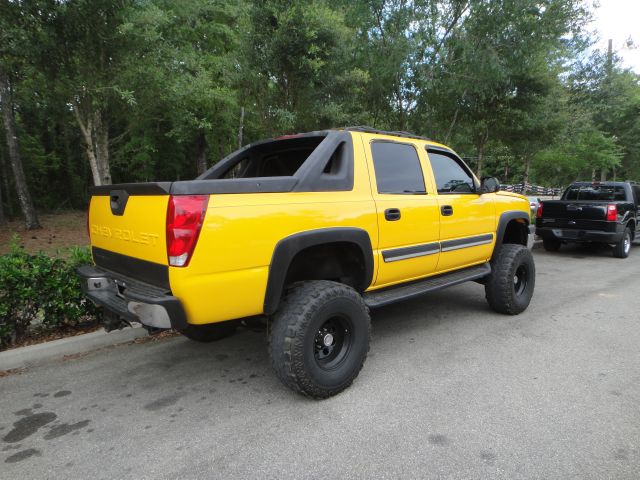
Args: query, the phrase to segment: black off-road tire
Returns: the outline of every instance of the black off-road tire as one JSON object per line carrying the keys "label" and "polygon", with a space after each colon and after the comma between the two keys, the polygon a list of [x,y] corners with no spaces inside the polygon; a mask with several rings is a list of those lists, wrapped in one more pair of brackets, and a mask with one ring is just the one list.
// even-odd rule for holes
{"label": "black off-road tire", "polygon": [[631,247],[633,237],[631,231],[627,226],[624,233],[622,238],[619,242],[614,245],[613,256],[617,258],[627,258],[629,255]]}
{"label": "black off-road tire", "polygon": [[491,308],[500,313],[512,315],[519,314],[527,308],[533,295],[535,284],[535,266],[531,252],[525,246],[518,244],[503,244],[494,255],[491,262],[492,272],[487,279],[485,286],[486,298]]}
{"label": "black off-road tire", "polygon": [[[269,347],[272,365],[279,379],[292,390],[313,398],[321,399],[336,395],[350,386],[361,370],[369,350],[371,330],[369,312],[360,294],[349,286],[331,281],[307,281],[295,283],[290,287],[273,318]],[[334,341],[334,345],[327,345],[324,340]]]}
{"label": "black off-road tire", "polygon": [[551,238],[547,238],[543,239],[543,247],[546,251],[551,252],[556,252],[561,248],[562,242],[559,240]]}
{"label": "black off-road tire", "polygon": [[189,325],[186,329],[180,330],[181,334],[190,339],[199,342],[206,343],[216,341],[231,336],[235,331],[237,327],[237,321],[229,321],[227,322],[223,322],[201,325]]}

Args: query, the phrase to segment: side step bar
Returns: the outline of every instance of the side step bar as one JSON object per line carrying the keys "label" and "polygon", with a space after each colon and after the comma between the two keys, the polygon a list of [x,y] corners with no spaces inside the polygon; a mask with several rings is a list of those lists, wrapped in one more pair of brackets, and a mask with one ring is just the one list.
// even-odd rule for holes
{"label": "side step bar", "polygon": [[365,304],[371,308],[375,308],[422,295],[434,291],[468,281],[479,279],[488,275],[491,273],[491,267],[489,263],[483,264],[430,277],[410,283],[365,293],[363,297]]}

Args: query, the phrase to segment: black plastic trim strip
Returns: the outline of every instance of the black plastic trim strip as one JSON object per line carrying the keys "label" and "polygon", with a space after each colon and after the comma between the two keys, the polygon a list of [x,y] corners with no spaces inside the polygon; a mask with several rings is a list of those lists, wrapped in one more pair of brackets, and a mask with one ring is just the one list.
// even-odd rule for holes
{"label": "black plastic trim strip", "polygon": [[485,277],[491,273],[491,265],[488,263],[478,265],[457,270],[419,280],[409,283],[400,284],[383,289],[365,293],[363,299],[368,307],[375,308],[416,297],[445,288],[469,281],[478,280]]}
{"label": "black plastic trim strip", "polygon": [[161,288],[170,290],[168,266],[135,258],[96,247],[92,247],[93,258],[96,265],[103,268]]}
{"label": "black plastic trim strip", "polygon": [[[501,213],[499,221],[496,234],[496,244],[494,249],[494,253],[498,251],[498,247],[502,245],[504,238],[504,236],[507,226],[511,220],[518,220],[522,221],[526,228],[528,233],[528,228],[530,224],[530,213],[518,210],[512,210]],[[526,245],[526,236],[524,239],[525,243],[523,244]]]}
{"label": "black plastic trim strip", "polygon": [[470,237],[445,241],[441,243],[441,251],[444,252],[476,246],[493,243],[493,234],[490,233],[481,235]]}
{"label": "black plastic trim strip", "polygon": [[385,263],[393,262],[413,258],[435,254],[440,252],[440,244],[436,242],[408,247],[397,248],[382,251],[382,255]]}
{"label": "black plastic trim strip", "polygon": [[293,191],[299,181],[296,177],[262,177],[229,179],[193,180],[173,182],[170,191],[170,195],[194,195],[227,194],[262,193],[283,193]]}
{"label": "black plastic trim strip", "polygon": [[116,190],[120,191],[124,191],[129,195],[143,196],[166,195],[170,193],[172,182],[153,182],[149,183],[126,183],[114,185],[106,185],[91,187],[89,189],[89,194],[92,196],[110,196],[112,191]]}

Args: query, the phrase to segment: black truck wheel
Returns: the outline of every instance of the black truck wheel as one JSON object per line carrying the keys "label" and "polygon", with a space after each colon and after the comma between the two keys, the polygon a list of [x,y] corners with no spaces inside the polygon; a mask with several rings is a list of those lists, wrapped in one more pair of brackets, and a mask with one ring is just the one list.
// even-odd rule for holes
{"label": "black truck wheel", "polygon": [[535,266],[531,252],[525,246],[518,244],[503,244],[494,255],[491,262],[492,272],[487,279],[485,285],[486,300],[496,312],[513,315],[519,314],[527,308],[533,295],[535,284]]}
{"label": "black truck wheel", "polygon": [[546,238],[544,239],[543,240],[543,247],[546,251],[550,252],[554,252],[558,251],[561,247],[562,242],[561,241],[554,238]]}
{"label": "black truck wheel", "polygon": [[622,238],[619,242],[614,245],[613,256],[617,258],[627,258],[630,252],[632,241],[632,236],[630,228],[626,228]]}
{"label": "black truck wheel", "polygon": [[227,337],[233,334],[238,326],[236,321],[218,322],[217,323],[200,325],[189,325],[186,329],[180,330],[181,334],[190,339],[199,342],[206,343],[216,341]]}
{"label": "black truck wheel", "polygon": [[370,319],[368,310],[360,295],[351,287],[331,281],[307,281],[293,284],[289,289],[273,319],[269,347],[272,365],[279,379],[292,390],[314,398],[326,398],[337,394],[350,386],[361,370],[369,350],[370,336]]}

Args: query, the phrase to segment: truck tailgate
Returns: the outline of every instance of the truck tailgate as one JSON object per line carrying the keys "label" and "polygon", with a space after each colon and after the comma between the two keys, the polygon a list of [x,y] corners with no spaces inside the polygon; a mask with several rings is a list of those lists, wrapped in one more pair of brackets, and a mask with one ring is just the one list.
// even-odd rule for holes
{"label": "truck tailgate", "polygon": [[[91,243],[94,250],[94,259],[99,266],[101,256],[96,256],[96,249],[106,251],[144,261],[167,265],[166,235],[166,215],[169,198],[169,188],[151,188],[161,184],[137,184],[133,186],[123,185],[94,188],[90,202],[88,223]],[[106,269],[110,266],[103,265]]]}

